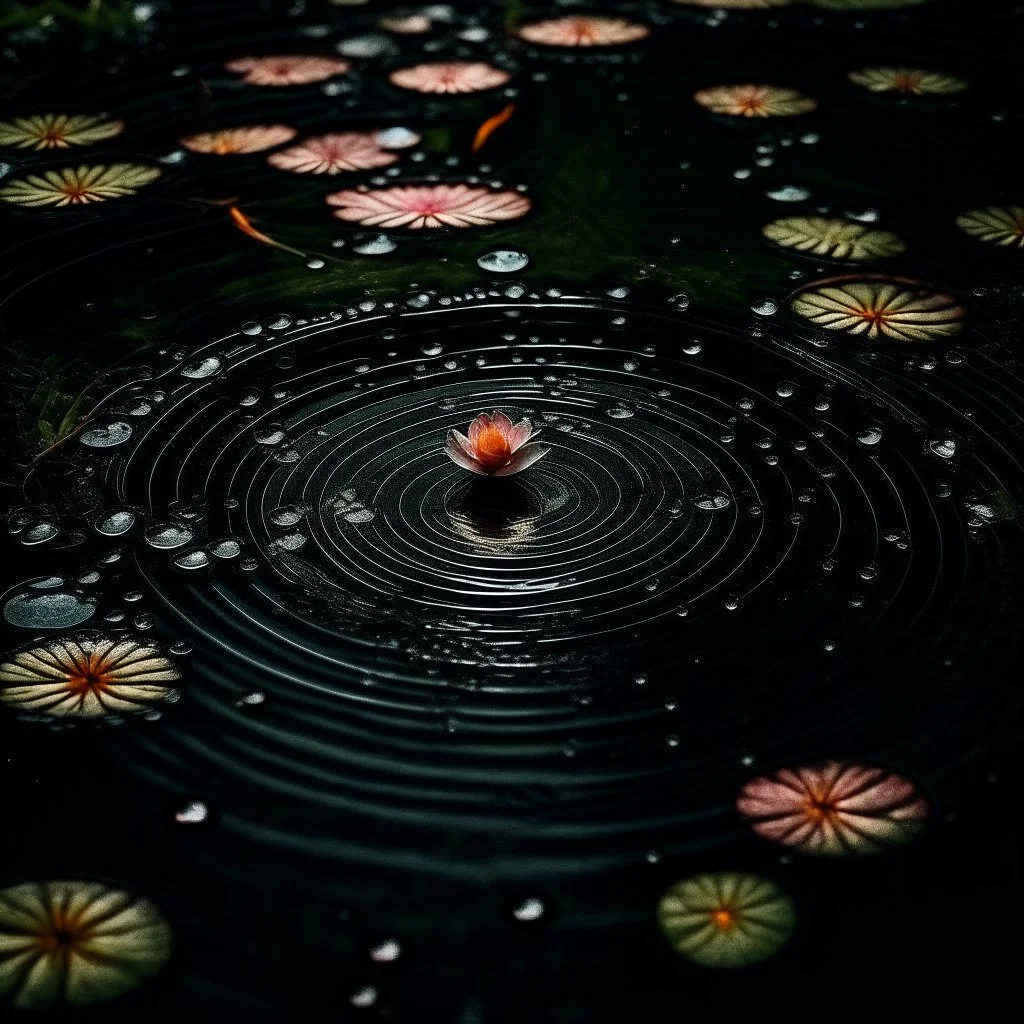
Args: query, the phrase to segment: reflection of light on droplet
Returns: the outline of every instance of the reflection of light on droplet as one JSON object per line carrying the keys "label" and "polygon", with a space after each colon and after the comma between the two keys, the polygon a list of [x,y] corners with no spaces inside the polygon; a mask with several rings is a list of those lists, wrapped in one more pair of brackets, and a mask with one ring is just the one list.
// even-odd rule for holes
{"label": "reflection of light on droplet", "polygon": [[205,551],[199,550],[187,552],[177,556],[173,559],[173,563],[176,567],[187,570],[196,570],[204,568],[209,565],[209,557]]}
{"label": "reflection of light on droplet", "polygon": [[756,302],[751,305],[752,312],[762,316],[767,316],[774,315],[778,310],[778,304],[769,299],[764,299]]}
{"label": "reflection of light on droplet", "polygon": [[810,198],[810,190],[803,187],[791,185],[769,190],[765,193],[771,199],[782,202],[799,202]]}
{"label": "reflection of light on droplet", "polygon": [[867,446],[873,446],[878,444],[883,438],[883,432],[880,427],[872,426],[865,427],[857,436],[859,442]]}
{"label": "reflection of light on droplet", "polygon": [[79,625],[92,617],[95,612],[94,602],[71,592],[57,591],[38,593],[20,593],[10,598],[4,605],[3,614],[6,621],[12,625],[24,628],[68,628]]}
{"label": "reflection of light on droplet", "polygon": [[390,962],[398,959],[401,953],[401,947],[397,940],[393,939],[388,939],[371,948],[370,951],[370,958],[376,962]]}
{"label": "reflection of light on droplet", "polygon": [[145,539],[150,546],[160,549],[173,549],[184,545],[191,541],[194,535],[191,530],[172,524],[164,524],[152,527],[145,533]]}
{"label": "reflection of light on droplet", "polygon": [[369,239],[361,241],[353,245],[353,251],[362,255],[382,255],[393,252],[397,247],[396,243],[387,236],[383,234],[379,234]]}
{"label": "reflection of light on droplet", "polygon": [[216,357],[207,357],[190,364],[182,368],[180,372],[182,376],[197,379],[207,378],[215,375],[222,369],[222,361]]}
{"label": "reflection of light on droplet", "polygon": [[477,261],[478,266],[482,269],[496,273],[513,273],[524,269],[529,264],[529,258],[527,254],[514,250],[496,250],[480,256]]}
{"label": "reflection of light on droplet", "polygon": [[956,453],[956,443],[953,439],[947,438],[945,439],[932,441],[929,445],[930,450],[936,455],[944,459],[950,459],[954,457]]}
{"label": "reflection of light on droplet", "polygon": [[180,823],[185,824],[196,824],[205,822],[209,814],[209,810],[206,804],[200,801],[192,801],[175,813],[175,820]]}
{"label": "reflection of light on droplet", "polygon": [[716,511],[727,508],[731,503],[731,497],[720,491],[714,491],[700,495],[694,499],[694,505],[699,509],[707,511]]}
{"label": "reflection of light on droplet", "polygon": [[97,532],[109,537],[120,536],[132,528],[136,519],[134,513],[125,510],[121,510],[100,515],[94,522],[94,527]]}
{"label": "reflection of light on droplet", "polygon": [[81,443],[89,447],[104,448],[121,444],[128,440],[132,433],[132,428],[127,422],[117,421],[112,423],[85,431],[80,438]]}
{"label": "reflection of light on droplet", "polygon": [[373,1007],[377,1000],[377,990],[372,986],[365,986],[355,991],[349,998],[350,1004],[356,1007],[363,1008]]}
{"label": "reflection of light on droplet", "polygon": [[516,920],[525,922],[539,920],[545,912],[545,905],[541,899],[534,897],[530,897],[521,902],[513,911],[513,915]]}

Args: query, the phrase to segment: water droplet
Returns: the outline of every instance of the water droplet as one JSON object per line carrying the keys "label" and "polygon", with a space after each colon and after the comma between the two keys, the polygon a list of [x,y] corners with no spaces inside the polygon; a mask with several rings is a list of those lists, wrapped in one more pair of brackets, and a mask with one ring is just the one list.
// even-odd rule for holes
{"label": "water droplet", "polygon": [[379,146],[389,149],[403,149],[412,147],[420,143],[421,137],[417,132],[405,127],[396,126],[376,131],[374,138]]}
{"label": "water droplet", "polygon": [[293,322],[292,318],[286,314],[279,314],[267,321],[266,325],[268,329],[277,330],[284,330],[291,326]]}
{"label": "water droplet", "polygon": [[23,592],[11,597],[4,605],[3,613],[6,621],[12,625],[24,628],[70,628],[85,622],[95,614],[95,603],[72,592],[60,591],[39,593]]}
{"label": "water droplet", "polygon": [[771,199],[782,202],[798,202],[806,200],[811,196],[810,190],[800,186],[787,185],[776,189],[767,190],[766,195]]}
{"label": "water droplet", "polygon": [[956,454],[957,448],[956,443],[951,437],[939,440],[933,440],[929,445],[931,452],[943,459],[952,459]]}
{"label": "water droplet", "polygon": [[257,322],[253,321],[249,321],[242,325],[241,332],[247,335],[252,336],[260,334],[262,330],[262,326]]}
{"label": "water droplet", "polygon": [[528,254],[514,250],[495,250],[480,256],[477,260],[477,265],[482,269],[495,273],[513,273],[525,269],[529,262]]}
{"label": "water droplet", "polygon": [[175,813],[175,819],[178,823],[185,824],[200,824],[206,822],[209,816],[209,808],[204,802],[198,801],[191,801],[185,805]]}
{"label": "water droplet", "polygon": [[244,695],[235,702],[237,707],[262,705],[266,700],[266,694],[262,691],[256,690]]}
{"label": "water droplet", "polygon": [[136,520],[135,514],[125,509],[101,515],[94,521],[94,527],[97,532],[110,537],[122,535],[132,528]]}
{"label": "water droplet", "polygon": [[716,511],[724,509],[730,506],[731,502],[731,498],[723,492],[719,491],[711,491],[694,498],[694,505],[699,509],[709,511]]}
{"label": "water droplet", "polygon": [[377,989],[372,986],[368,985],[358,989],[350,995],[349,1001],[352,1006],[360,1008],[368,1008],[374,1006],[378,997]]}
{"label": "water droplet", "polygon": [[781,381],[776,388],[776,394],[780,397],[785,398],[792,397],[795,392],[795,386],[792,382],[786,381]]}
{"label": "water droplet", "polygon": [[307,260],[306,263],[307,268],[315,270],[324,268],[326,264],[322,258],[314,257]]}
{"label": "water droplet", "polygon": [[281,428],[269,427],[254,431],[253,436],[254,441],[258,444],[269,446],[274,446],[279,444],[285,440],[286,434]]}
{"label": "water droplet", "polygon": [[217,357],[206,357],[187,365],[180,370],[181,375],[189,378],[198,379],[202,379],[211,377],[219,373],[223,366],[222,360]]}
{"label": "water droplet", "polygon": [[158,524],[146,531],[145,538],[147,542],[151,547],[159,549],[172,549],[183,546],[193,539],[192,531],[175,524]]}
{"label": "water droplet", "polygon": [[209,555],[204,550],[196,550],[184,553],[177,556],[173,559],[173,564],[180,569],[189,570],[197,570],[207,567],[210,563]]}
{"label": "water droplet", "polygon": [[859,442],[867,446],[873,446],[878,444],[883,438],[883,432],[881,428],[877,426],[872,425],[866,427],[858,433],[857,438]]}
{"label": "water droplet", "polygon": [[236,539],[230,538],[226,538],[221,540],[216,541],[209,546],[210,553],[219,558],[226,559],[237,557],[241,549],[240,543]]}
{"label": "water droplet", "polygon": [[620,405],[618,406],[613,406],[607,410],[607,415],[614,419],[627,419],[632,417],[635,415],[635,411],[625,406]]}
{"label": "water droplet", "polygon": [[376,962],[391,962],[398,959],[401,953],[401,947],[397,940],[393,939],[388,939],[378,944],[370,949],[370,958]]}
{"label": "water droplet", "polygon": [[539,920],[545,913],[545,905],[541,899],[535,897],[531,897],[522,901],[513,911],[513,915],[516,920],[526,922]]}
{"label": "water droplet", "polygon": [[778,312],[778,304],[770,299],[762,299],[752,304],[750,308],[755,313],[761,316],[771,316]]}
{"label": "water droplet", "polygon": [[275,509],[269,513],[269,520],[276,525],[283,527],[288,527],[293,526],[301,520],[304,516],[304,511],[293,505],[286,505]]}
{"label": "water droplet", "polygon": [[392,252],[397,248],[397,244],[387,236],[383,234],[379,234],[371,238],[357,242],[353,247],[353,251],[362,255],[382,255]]}
{"label": "water droplet", "polygon": [[115,422],[87,430],[80,437],[81,443],[89,447],[100,448],[110,447],[124,443],[132,436],[132,426],[123,421],[115,421]]}

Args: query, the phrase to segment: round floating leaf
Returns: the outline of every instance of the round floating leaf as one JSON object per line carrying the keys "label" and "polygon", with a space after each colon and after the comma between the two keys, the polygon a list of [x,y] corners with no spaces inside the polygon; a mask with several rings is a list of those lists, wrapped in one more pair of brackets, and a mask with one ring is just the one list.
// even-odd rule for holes
{"label": "round floating leaf", "polygon": [[459,228],[486,226],[524,216],[531,208],[531,200],[517,192],[460,184],[449,184],[400,186],[367,191],[345,190],[326,196],[327,204],[336,207],[333,215],[343,220],[368,226],[387,228],[406,227],[412,229],[452,227]]}
{"label": "round floating leaf", "polygon": [[84,637],[61,639],[11,655],[0,664],[0,701],[14,706],[17,710],[64,718],[100,718],[108,715],[144,712],[167,700],[174,692],[170,686],[180,678],[180,672],[174,663],[153,647],[122,639]]}
{"label": "round floating leaf", "polygon": [[521,38],[533,44],[567,47],[593,47],[623,45],[645,39],[650,33],[650,29],[645,25],[624,19],[593,16],[569,16],[526,24],[515,33]]}
{"label": "round floating leaf", "polygon": [[158,179],[161,173],[159,169],[131,164],[116,164],[108,166],[85,166],[48,171],[13,181],[0,189],[0,201],[29,207],[81,205],[132,195],[141,187]]}
{"label": "round floating leaf", "polygon": [[841,260],[865,261],[891,256],[904,251],[905,245],[894,233],[870,228],[862,224],[837,218],[813,217],[780,218],[763,227],[763,235],[779,245],[818,256]]}
{"label": "round floating leaf", "polygon": [[928,812],[928,804],[909,780],[880,768],[860,765],[829,762],[822,765],[780,770],[771,775],[753,779],[744,786],[737,802],[738,810],[756,832],[768,839],[798,848],[808,853],[830,856],[871,853],[912,840],[922,831]]}
{"label": "round floating leaf", "polygon": [[940,95],[960,93],[968,88],[968,83],[964,80],[952,75],[921,69],[901,67],[871,67],[856,70],[849,73],[848,78],[856,84],[873,92],[895,92],[911,95],[924,95],[929,94]]}
{"label": "round floating leaf", "polygon": [[985,242],[1002,247],[1024,249],[1024,206],[990,207],[968,211],[958,217],[956,223],[961,230]]}
{"label": "round floating leaf", "polygon": [[222,156],[260,152],[288,142],[295,138],[297,131],[289,126],[277,124],[235,127],[189,135],[180,139],[181,145],[192,152]]}
{"label": "round floating leaf", "polygon": [[825,329],[842,331],[874,340],[884,338],[902,342],[934,340],[959,334],[963,327],[966,313],[956,299],[949,295],[897,282],[864,280],[814,287],[799,294],[792,300],[791,308],[798,315]]}
{"label": "round floating leaf", "polygon": [[136,988],[160,970],[169,957],[173,943],[170,927],[157,909],[146,900],[102,884],[80,881],[52,881],[40,883],[23,883],[0,891],[0,1000],[19,1008],[44,1009],[85,1005],[112,999]]}
{"label": "round floating leaf", "polygon": [[744,84],[709,87],[698,91],[694,96],[696,102],[715,113],[736,117],[761,118],[780,116],[793,116],[811,112],[818,106],[816,101],[795,90],[771,85]]}
{"label": "round floating leaf", "polygon": [[61,114],[47,114],[14,119],[7,122],[0,122],[0,146],[8,146],[38,150],[69,148],[73,146],[88,145],[111,138],[121,133],[124,128],[123,122],[102,116],[72,116]]}
{"label": "round floating leaf", "polygon": [[776,884],[754,875],[730,873],[702,874],[675,884],[663,895],[658,905],[658,920],[668,940],[676,950],[696,963],[714,967],[739,967],[762,961],[777,953],[789,940],[795,927],[796,915],[792,901]]}

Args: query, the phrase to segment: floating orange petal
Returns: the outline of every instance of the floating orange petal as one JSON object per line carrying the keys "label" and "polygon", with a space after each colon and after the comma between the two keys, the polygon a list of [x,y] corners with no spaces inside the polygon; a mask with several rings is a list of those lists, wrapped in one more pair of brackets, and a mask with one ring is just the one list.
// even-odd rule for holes
{"label": "floating orange petal", "polygon": [[229,214],[234,224],[246,235],[261,243],[305,258],[306,254],[299,250],[287,246],[278,242],[269,236],[255,228],[247,217],[237,207],[232,205],[229,209]]}
{"label": "floating orange petal", "polygon": [[482,148],[494,131],[506,123],[511,118],[515,111],[515,103],[508,103],[500,112],[484,121],[477,130],[471,148],[474,154]]}

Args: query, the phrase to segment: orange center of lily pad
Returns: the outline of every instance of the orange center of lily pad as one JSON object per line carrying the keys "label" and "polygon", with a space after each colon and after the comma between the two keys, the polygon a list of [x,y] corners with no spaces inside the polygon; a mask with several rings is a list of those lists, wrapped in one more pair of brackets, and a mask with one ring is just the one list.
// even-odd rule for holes
{"label": "orange center of lily pad", "polygon": [[485,469],[492,470],[500,468],[508,463],[512,453],[511,447],[507,439],[497,427],[486,427],[478,436],[475,447],[475,453],[477,460]]}
{"label": "orange center of lily pad", "polygon": [[734,912],[727,908],[720,908],[712,912],[711,916],[711,920],[714,926],[720,931],[727,931],[732,929],[736,923],[736,916]]}
{"label": "orange center of lily pad", "polygon": [[110,677],[103,664],[91,657],[88,665],[83,671],[69,673],[67,683],[68,688],[71,693],[81,696],[96,690],[104,690],[110,681]]}

